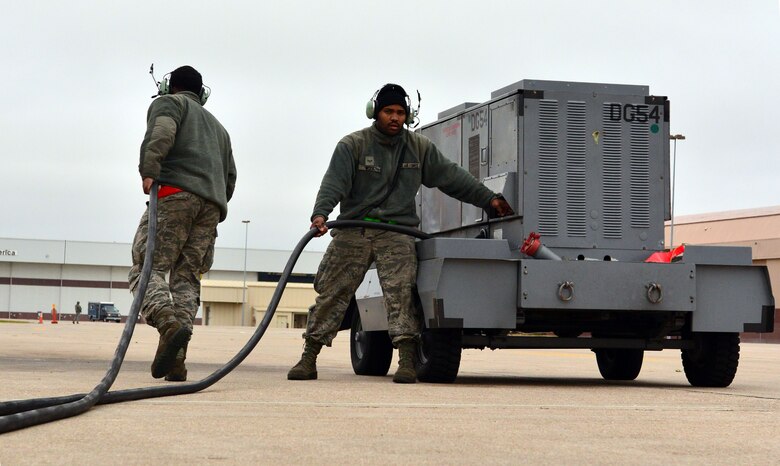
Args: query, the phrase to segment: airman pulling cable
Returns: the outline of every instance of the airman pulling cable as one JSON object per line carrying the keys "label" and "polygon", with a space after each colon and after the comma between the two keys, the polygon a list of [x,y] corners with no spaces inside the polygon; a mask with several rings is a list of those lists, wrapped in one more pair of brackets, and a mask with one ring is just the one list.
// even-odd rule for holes
{"label": "airman pulling cable", "polygon": [[[4,414],[0,419],[0,433],[6,432],[73,416],[85,412],[100,401],[115,381],[130,342],[152,270],[152,259],[155,247],[155,235],[157,228],[157,182],[151,186],[148,213],[148,222],[150,235],[138,289],[130,309],[127,321],[109,369],[99,384],[89,393],[62,398],[55,402],[42,402],[49,399],[14,401],[0,404],[0,414]],[[33,402],[41,400],[38,404]]]}
{"label": "airman pulling cable", "polygon": [[[151,398],[194,393],[209,387],[225,376],[241,363],[251,352],[263,336],[268,327],[280,301],[287,282],[300,255],[310,240],[316,236],[317,229],[313,228],[303,236],[292,252],[270,301],[267,312],[250,339],[238,353],[222,367],[200,381],[159,386],[120,390],[112,392],[107,392],[117,375],[133,332],[151,269],[152,260],[149,251],[153,251],[153,242],[154,234],[149,233],[149,244],[142,274],[141,288],[132,305],[125,328],[110,369],[101,383],[90,394],[78,394],[56,397],[9,401],[0,404],[0,434],[80,414],[97,404],[106,404]],[[327,228],[371,228],[388,230],[409,235],[421,239],[429,239],[431,236],[415,228],[389,224],[379,224],[365,221],[345,220],[326,222]],[[156,230],[156,189],[150,195],[150,232]],[[153,205],[155,215],[152,214]]]}

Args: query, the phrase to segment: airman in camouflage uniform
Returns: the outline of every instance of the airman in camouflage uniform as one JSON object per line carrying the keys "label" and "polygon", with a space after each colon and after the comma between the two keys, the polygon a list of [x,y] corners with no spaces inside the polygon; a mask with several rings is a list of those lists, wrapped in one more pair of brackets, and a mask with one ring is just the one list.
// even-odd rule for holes
{"label": "airman in camouflage uniform", "polygon": [[[154,253],[152,271],[141,315],[153,326],[157,316],[166,313],[172,308],[177,320],[190,329],[199,305],[200,275],[210,270],[216,233],[215,225],[219,222],[219,207],[191,193],[184,191],[158,199],[158,222],[156,240],[157,246]],[[148,211],[141,218],[132,249],[133,265],[129,278],[132,292],[137,287],[146,249],[148,230]],[[169,285],[165,278],[170,273]]]}
{"label": "airman in camouflage uniform", "polygon": [[[151,275],[141,311],[148,324],[157,328],[160,334],[158,348],[151,369],[153,377],[174,381],[186,381],[186,350],[193,328],[192,324],[200,303],[200,276],[211,268],[218,223],[227,217],[227,204],[235,188],[236,173],[229,136],[217,119],[202,107],[205,101],[201,75],[192,67],[186,66],[173,71],[170,80],[171,94],[164,94],[151,104],[147,117],[147,132],[142,144],[139,168],[144,192],[148,194],[154,181],[159,184],[156,242]],[[133,264],[128,277],[131,291],[135,293],[139,284],[148,238],[148,209],[139,222],[132,249]]]}
{"label": "airman in camouflage uniform", "polygon": [[[313,228],[318,228],[318,236],[327,232],[326,220],[336,205],[340,204],[339,220],[363,220],[416,227],[419,223],[415,206],[415,196],[421,185],[437,188],[455,198],[484,208],[493,207],[499,216],[512,214],[512,209],[502,197],[492,192],[466,171],[444,157],[430,140],[402,127],[412,121],[409,98],[401,86],[388,84],[378,91],[370,102],[367,117],[375,119],[374,125],[344,137],[337,145],[321,184],[311,218]],[[389,334],[394,346],[399,349],[399,367],[392,381],[399,383],[416,383],[415,357],[416,343],[419,338],[420,323],[414,303],[413,289],[416,283],[417,262],[413,237],[374,228],[350,228],[331,232],[333,238],[319,267],[314,286],[318,294],[307,323],[304,351],[300,361],[288,372],[288,380],[308,380],[317,378],[316,359],[323,345],[329,346],[338,331],[348,305],[371,263],[375,261],[388,315]]]}
{"label": "airman in camouflage uniform", "polygon": [[395,343],[416,339],[419,334],[420,326],[418,315],[405,309],[406,303],[413,302],[412,287],[416,280],[416,261],[410,261],[409,257],[415,255],[415,238],[403,234],[377,229],[350,228],[332,231],[333,240],[322,260],[313,286],[318,295],[307,323],[307,336],[329,346],[336,335],[350,301],[370,265],[376,260],[377,271],[385,297],[384,303],[388,314],[389,334]]}

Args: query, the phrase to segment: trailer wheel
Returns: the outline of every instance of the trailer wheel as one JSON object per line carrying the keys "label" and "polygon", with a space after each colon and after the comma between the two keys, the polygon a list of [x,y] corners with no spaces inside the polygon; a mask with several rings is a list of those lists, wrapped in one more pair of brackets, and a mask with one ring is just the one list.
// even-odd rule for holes
{"label": "trailer wheel", "polygon": [[726,387],[731,384],[736,374],[739,359],[740,343],[739,333],[701,333],[693,332],[694,349],[682,349],[681,354],[684,372],[691,386],[708,387]]}
{"label": "trailer wheel", "polygon": [[350,334],[350,346],[351,360],[354,373],[358,375],[377,376],[385,376],[388,372],[391,362],[393,351],[392,343],[386,331],[363,331],[359,312],[353,312]]}
{"label": "trailer wheel", "polygon": [[455,329],[446,329],[444,330],[427,330],[422,332],[421,339],[418,349],[416,368],[418,380],[423,382],[442,383],[451,383],[456,379],[461,358],[462,346],[462,331]]}
{"label": "trailer wheel", "polygon": [[636,379],[640,372],[642,367],[644,351],[640,349],[624,349],[600,348],[593,350],[596,355],[596,359],[600,373],[605,380],[622,380],[624,381]]}

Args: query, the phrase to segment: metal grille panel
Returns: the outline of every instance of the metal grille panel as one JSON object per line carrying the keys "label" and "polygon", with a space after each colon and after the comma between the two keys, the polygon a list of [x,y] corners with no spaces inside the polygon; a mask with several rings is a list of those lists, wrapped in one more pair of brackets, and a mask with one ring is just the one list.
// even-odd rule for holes
{"label": "metal grille panel", "polygon": [[565,187],[566,191],[566,232],[569,237],[585,237],[587,233],[586,176],[586,106],[584,101],[568,101],[566,108],[566,157],[565,161],[566,171]]}
{"label": "metal grille panel", "polygon": [[619,239],[623,237],[622,224],[623,211],[622,176],[622,126],[619,121],[615,121],[610,118],[610,109],[611,103],[604,103],[602,109],[602,125],[603,131],[600,135],[602,150],[602,174],[603,180],[602,203],[603,218],[602,223],[604,238]]}
{"label": "metal grille panel", "polygon": [[635,228],[650,228],[650,183],[649,176],[650,170],[648,126],[646,122],[635,122],[630,123],[630,204],[631,226]]}
{"label": "metal grille panel", "polygon": [[468,167],[469,171],[475,178],[480,179],[480,135],[478,134],[473,136],[468,139]]}
{"label": "metal grille panel", "polygon": [[539,187],[538,200],[539,234],[549,236],[557,236],[559,232],[558,227],[558,180],[559,176],[558,169],[558,102],[554,100],[543,100],[539,104],[539,176],[538,183]]}

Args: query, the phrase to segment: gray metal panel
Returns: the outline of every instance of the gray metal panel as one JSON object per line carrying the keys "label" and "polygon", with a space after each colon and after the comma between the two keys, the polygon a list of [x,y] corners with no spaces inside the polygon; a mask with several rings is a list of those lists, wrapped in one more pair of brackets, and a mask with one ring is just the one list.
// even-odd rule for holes
{"label": "gray metal panel", "polygon": [[453,116],[463,112],[467,109],[479,104],[472,102],[465,102],[463,103],[451,108],[438,113],[437,118],[441,120],[442,119]]}
{"label": "gray metal panel", "polygon": [[[420,211],[421,225],[422,230],[429,233],[434,233],[461,227],[461,203],[455,199],[448,196],[437,189],[428,188],[423,186],[420,191],[421,205]],[[422,129],[421,133],[432,141],[446,158],[461,166],[462,133],[463,117],[459,116],[436,125],[430,126]]]}
{"label": "gray metal panel", "polygon": [[[490,110],[488,105],[481,105],[471,109],[463,115],[462,151],[461,166],[469,172],[480,181],[488,175],[489,139]],[[461,203],[462,216],[461,221],[461,226],[467,226],[482,222],[486,216],[482,208],[466,203]]]}
{"label": "gray metal panel", "polygon": [[752,248],[748,247],[732,246],[707,246],[685,245],[685,250],[682,262],[700,265],[752,265]]}
{"label": "gray metal panel", "polygon": [[426,240],[420,241],[416,243],[418,260],[422,261],[440,258],[477,259],[486,259],[501,260],[521,257],[518,252],[513,253],[509,248],[507,241],[503,240],[480,239],[466,238],[433,238]]}
{"label": "gray metal panel", "polygon": [[442,259],[424,260],[419,263],[417,285],[424,312],[424,323],[427,328],[468,328],[491,329],[512,329],[516,327],[517,261],[506,261],[463,259]]}
{"label": "gray metal panel", "polygon": [[648,86],[598,83],[569,82],[527,79],[522,80],[499,89],[491,93],[491,99],[495,99],[507,94],[521,90],[561,91],[565,92],[588,93],[592,92],[613,94],[614,95],[640,95],[644,96],[648,95],[649,90]]}
{"label": "gray metal panel", "polygon": [[[696,292],[696,283],[693,265],[678,263],[670,264],[609,262],[599,261],[556,261],[527,259],[521,262],[519,306],[523,308],[544,309],[636,310],[653,311],[693,311]],[[648,286],[653,283],[659,285],[662,295],[660,302],[654,303],[648,298]],[[570,291],[560,286],[568,281],[573,286],[573,298],[567,301],[561,299],[569,297]]]}
{"label": "gray metal panel", "polygon": [[507,241],[511,251],[519,256],[524,257],[519,251],[527,235],[524,234],[522,219],[515,217],[510,220],[498,219],[493,220],[489,223],[488,234],[488,238]]}
{"label": "gray metal panel", "polygon": [[697,297],[696,310],[693,315],[692,330],[704,332],[746,332],[745,324],[761,324],[765,305],[775,308],[766,267],[750,266],[732,266],[696,265],[697,283],[696,289]]}
{"label": "gray metal panel", "polygon": [[503,99],[490,105],[490,149],[489,174],[493,174],[517,171],[518,151],[518,96],[514,95],[508,98]]}
{"label": "gray metal panel", "polygon": [[[517,173],[513,172],[507,172],[487,177],[483,181],[484,185],[493,192],[502,194],[508,203],[515,209],[519,205],[517,197],[518,193],[517,184]],[[516,212],[514,213],[521,215],[521,212]]]}
{"label": "gray metal panel", "polygon": [[[519,123],[518,118],[520,103],[517,94],[490,105],[490,142],[488,178],[482,181],[486,184],[495,176],[502,176],[507,173],[515,174],[520,171],[519,166]],[[522,187],[517,184],[523,180],[513,175],[507,177],[507,182],[515,184],[510,188],[514,191],[507,195],[508,191],[500,191],[489,186],[495,192],[501,192],[519,216],[523,214],[522,203],[518,202],[518,194],[522,192]]]}
{"label": "gray metal panel", "polygon": [[358,307],[358,311],[360,315],[362,329],[366,331],[379,331],[388,330],[387,312],[384,306],[384,299],[382,295],[378,297],[364,298],[357,301]]}
{"label": "gray metal panel", "polygon": [[375,268],[371,268],[367,272],[364,278],[355,293],[358,310],[360,313],[362,329],[368,331],[388,330],[387,313],[384,306],[383,292],[379,280],[377,272]]}
{"label": "gray metal panel", "polygon": [[[580,94],[568,92],[545,91],[543,99],[525,99],[522,119],[524,139],[524,178],[521,184],[526,229],[539,231],[548,246],[556,248],[580,248],[657,250],[663,247],[663,224],[665,213],[665,150],[668,146],[668,124],[664,123],[664,105],[646,103],[643,95],[600,95],[595,88]],[[652,111],[653,119],[646,118]]]}

